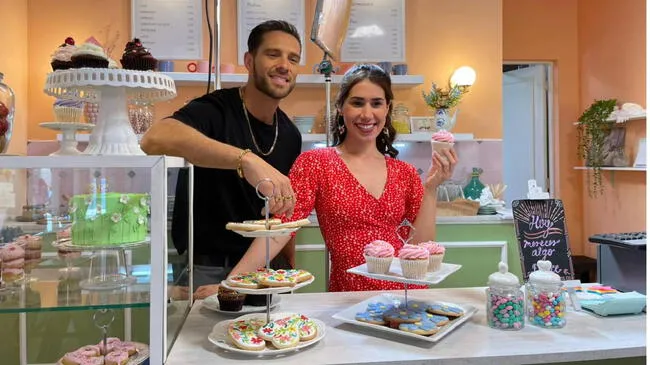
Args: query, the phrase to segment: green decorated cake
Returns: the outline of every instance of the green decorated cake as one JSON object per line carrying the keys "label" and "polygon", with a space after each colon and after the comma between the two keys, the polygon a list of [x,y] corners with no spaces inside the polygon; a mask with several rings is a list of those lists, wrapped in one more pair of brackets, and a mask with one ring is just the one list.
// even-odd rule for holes
{"label": "green decorated cake", "polygon": [[147,231],[147,218],[150,207],[148,194],[130,193],[94,193],[96,194],[76,195],[71,198],[69,209],[72,221],[72,244],[93,246],[104,245],[118,245],[126,243],[144,241]]}

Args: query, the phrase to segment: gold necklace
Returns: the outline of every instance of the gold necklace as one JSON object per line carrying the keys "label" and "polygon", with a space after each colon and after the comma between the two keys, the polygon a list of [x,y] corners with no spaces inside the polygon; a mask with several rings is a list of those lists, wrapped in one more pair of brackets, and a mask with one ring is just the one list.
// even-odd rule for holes
{"label": "gold necklace", "polygon": [[277,111],[274,113],[275,135],[273,143],[268,152],[263,152],[261,148],[258,145],[254,136],[246,107],[244,100],[243,92],[243,88],[241,86],[239,89],[239,93],[242,103],[243,108],[243,112],[247,122],[251,136],[253,142],[257,150],[261,155],[265,156],[269,156],[273,151],[276,145],[277,140],[278,136],[278,130]]}

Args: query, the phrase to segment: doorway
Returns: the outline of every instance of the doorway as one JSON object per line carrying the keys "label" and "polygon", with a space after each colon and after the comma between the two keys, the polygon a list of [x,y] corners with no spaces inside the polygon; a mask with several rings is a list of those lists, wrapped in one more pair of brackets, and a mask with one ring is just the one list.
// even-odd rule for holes
{"label": "doorway", "polygon": [[552,107],[553,103],[552,64],[547,62],[529,63],[510,62],[503,65],[503,165],[503,181],[508,187],[504,194],[505,201],[509,207],[513,200],[526,199],[528,190],[528,180],[534,179],[538,187],[554,196],[553,179]]}

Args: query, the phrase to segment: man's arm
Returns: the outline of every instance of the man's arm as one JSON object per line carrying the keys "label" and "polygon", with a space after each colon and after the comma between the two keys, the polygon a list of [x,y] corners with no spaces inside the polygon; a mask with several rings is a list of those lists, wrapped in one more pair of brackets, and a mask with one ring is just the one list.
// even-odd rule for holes
{"label": "man's arm", "polygon": [[[194,165],[207,168],[236,169],[241,161],[241,165],[244,176],[248,183],[254,186],[263,179],[268,178],[274,183],[276,196],[294,196],[289,179],[254,153],[245,153],[242,149],[217,141],[206,136],[197,130],[173,118],[166,118],[153,124],[143,137],[141,143],[141,147],[146,154],[153,155],[168,155],[182,157]],[[295,200],[281,199],[269,199],[270,213],[292,215]],[[271,184],[261,184],[260,189],[263,195],[270,196],[274,194]]]}

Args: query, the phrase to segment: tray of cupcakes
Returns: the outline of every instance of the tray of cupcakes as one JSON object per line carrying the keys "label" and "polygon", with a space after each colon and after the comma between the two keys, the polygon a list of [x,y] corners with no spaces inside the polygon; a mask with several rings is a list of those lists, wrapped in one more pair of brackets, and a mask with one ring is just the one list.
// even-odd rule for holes
{"label": "tray of cupcakes", "polygon": [[409,298],[408,303],[404,305],[404,297],[391,294],[382,294],[368,299],[335,314],[332,317],[346,323],[404,337],[408,337],[430,342],[437,342],[467,321],[477,312],[477,308],[469,305],[413,298]]}
{"label": "tray of cupcakes", "polygon": [[267,322],[265,314],[248,314],[235,319],[222,321],[216,324],[208,337],[209,341],[224,350],[237,353],[256,356],[272,356],[300,350],[318,342],[325,336],[326,326],[324,322],[298,313],[271,313],[271,320]]}
{"label": "tray of cupcakes", "polygon": [[300,269],[275,270],[269,269],[260,269],[255,272],[250,272],[234,275],[222,281],[220,286],[230,290],[245,294],[276,294],[288,292],[301,288],[310,284],[314,281],[314,277],[310,272]]}
{"label": "tray of cupcakes", "polygon": [[459,270],[463,265],[447,263],[443,262],[445,247],[437,243],[430,241],[417,244],[404,244],[395,258],[395,249],[390,243],[380,240],[376,240],[371,242],[364,247],[364,256],[366,263],[346,270],[347,272],[376,279],[418,285],[435,285],[445,280],[448,276]]}

